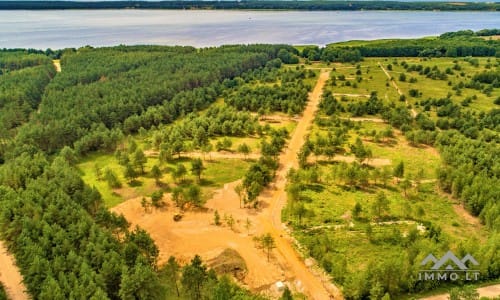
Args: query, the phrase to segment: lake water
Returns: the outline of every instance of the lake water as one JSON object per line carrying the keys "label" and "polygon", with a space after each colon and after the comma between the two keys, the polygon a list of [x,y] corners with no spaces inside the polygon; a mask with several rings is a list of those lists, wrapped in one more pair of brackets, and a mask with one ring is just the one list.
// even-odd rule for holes
{"label": "lake water", "polygon": [[103,46],[122,44],[148,44],[210,46],[225,44],[260,43],[312,44],[323,45],[333,42],[357,39],[371,39],[401,37],[418,37],[465,29],[477,30],[487,28],[500,28],[500,12],[435,12],[391,11],[249,11],[219,10],[215,11],[199,10],[53,10],[49,11],[0,11],[0,48],[53,48],[78,47],[86,45]]}

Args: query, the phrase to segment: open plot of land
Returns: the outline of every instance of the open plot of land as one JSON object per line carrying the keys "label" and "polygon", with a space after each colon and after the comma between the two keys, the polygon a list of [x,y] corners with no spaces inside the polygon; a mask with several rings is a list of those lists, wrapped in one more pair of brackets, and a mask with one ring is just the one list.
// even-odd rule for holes
{"label": "open plot of land", "polygon": [[[185,261],[196,254],[200,254],[205,260],[210,260],[227,248],[235,249],[244,259],[249,270],[243,282],[249,289],[276,297],[279,293],[273,289],[273,284],[278,281],[284,281],[291,285],[295,291],[302,292],[314,299],[328,299],[328,295],[339,292],[319,273],[313,274],[294,250],[292,240],[286,237],[281,225],[273,222],[280,219],[280,211],[284,204],[283,199],[286,173],[290,166],[296,164],[297,152],[300,148],[312,120],[321,95],[323,86],[328,78],[328,72],[323,72],[317,85],[310,95],[311,99],[302,118],[298,117],[291,118],[281,114],[263,116],[260,121],[261,125],[269,124],[271,128],[286,128],[289,132],[293,132],[289,147],[281,156],[277,179],[272,188],[265,191],[260,210],[240,208],[240,198],[233,190],[251,162],[244,159],[243,155],[229,152],[203,153],[196,152],[182,153],[183,158],[174,161],[162,166],[164,172],[160,180],[163,184],[177,185],[170,173],[175,164],[184,163],[188,169],[192,157],[202,157],[206,158],[202,182],[209,182],[211,190],[203,193],[210,196],[203,208],[184,212],[181,222],[175,222],[172,217],[180,211],[171,200],[170,193],[162,198],[167,205],[158,209],[145,210],[142,204],[142,198],[157,189],[154,179],[147,175],[138,177],[139,186],[126,184],[121,188],[111,190],[106,183],[95,180],[95,163],[113,169],[118,173],[123,167],[118,164],[118,160],[110,155],[100,155],[83,162],[79,166],[84,174],[83,178],[90,184],[101,185],[97,188],[104,191],[104,197],[111,200],[106,201],[114,212],[122,213],[133,226],[137,225],[147,230],[151,235],[160,249],[160,264],[165,262],[171,254]],[[251,237],[270,232],[275,239],[277,248],[268,263],[264,250],[258,248]],[[244,142],[256,150],[259,140],[251,137],[231,137],[232,148]],[[158,161],[158,151],[147,150],[148,161],[145,166],[146,174]],[[220,214],[223,226],[214,225],[214,216],[215,210]],[[260,152],[253,150],[247,159],[254,159]],[[235,222],[231,229],[227,221],[229,217]],[[330,286],[331,292],[326,290],[324,286]],[[125,180],[120,174],[120,179]],[[142,146],[146,144],[137,143]]]}

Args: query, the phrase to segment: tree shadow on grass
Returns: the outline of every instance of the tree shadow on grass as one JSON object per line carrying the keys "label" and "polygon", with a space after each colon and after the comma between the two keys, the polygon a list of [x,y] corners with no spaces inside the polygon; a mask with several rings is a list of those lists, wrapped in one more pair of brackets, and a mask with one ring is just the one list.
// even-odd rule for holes
{"label": "tree shadow on grass", "polygon": [[319,193],[324,191],[324,186],[320,184],[304,184],[303,187],[305,189],[313,191]]}
{"label": "tree shadow on grass", "polygon": [[199,181],[199,185],[202,186],[215,186],[216,184],[216,182],[212,180],[208,180],[208,179],[203,178]]}
{"label": "tree shadow on grass", "polygon": [[138,180],[134,180],[136,179],[133,180],[129,182],[128,183],[129,186],[132,187],[138,187],[143,185],[143,182]]}

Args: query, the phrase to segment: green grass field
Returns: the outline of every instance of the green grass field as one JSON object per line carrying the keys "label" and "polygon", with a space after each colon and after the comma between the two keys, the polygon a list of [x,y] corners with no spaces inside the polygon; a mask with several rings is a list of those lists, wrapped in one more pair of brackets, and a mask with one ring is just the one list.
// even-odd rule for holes
{"label": "green grass field", "polygon": [[[101,194],[107,207],[113,207],[126,200],[138,197],[148,197],[155,191],[161,189],[167,191],[178,184],[173,179],[171,173],[175,166],[180,163],[184,164],[188,172],[183,183],[183,185],[197,180],[189,171],[191,167],[189,158],[182,158],[161,166],[163,173],[161,180],[161,187],[156,185],[155,180],[150,173],[151,168],[158,163],[158,159],[154,156],[149,156],[145,169],[145,174],[139,176],[131,185],[124,177],[124,167],[120,165],[113,155],[107,154],[94,154],[81,161],[77,167],[81,170],[83,179],[88,185],[96,187]],[[202,174],[201,186],[204,199],[207,200],[211,195],[214,190],[222,188],[225,184],[236,180],[242,177],[251,164],[251,160],[235,159],[210,159],[208,157],[203,161],[205,169]],[[109,187],[107,181],[97,179],[96,172],[96,164],[104,173],[104,169],[107,168],[115,172],[122,184],[121,188],[114,189]],[[233,167],[238,164],[238,168]]]}

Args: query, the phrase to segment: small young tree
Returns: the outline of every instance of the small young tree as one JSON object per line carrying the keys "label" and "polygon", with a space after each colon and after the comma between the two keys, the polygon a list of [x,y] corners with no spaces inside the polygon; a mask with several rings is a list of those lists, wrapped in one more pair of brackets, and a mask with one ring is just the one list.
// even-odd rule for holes
{"label": "small young tree", "polygon": [[180,267],[175,258],[176,257],[170,256],[164,270],[166,277],[170,285],[174,287],[176,291],[177,295],[177,297],[180,297],[179,285],[178,282],[180,278]]}
{"label": "small young tree", "polygon": [[214,223],[215,225],[220,226],[221,224],[220,219],[220,215],[217,210],[215,210],[214,215]]}
{"label": "small young tree", "polygon": [[231,150],[230,149],[232,145],[232,141],[227,137],[225,137],[222,141],[222,143],[223,149],[227,150]]}
{"label": "small young tree", "polygon": [[[207,143],[201,147],[202,155],[203,153],[203,157],[205,160],[205,155],[208,154],[213,151],[213,146],[212,144],[208,142],[209,143]],[[211,160],[211,157],[208,158]]]}
{"label": "small young tree", "polygon": [[261,238],[262,239],[260,239],[262,247],[267,251],[267,259],[269,262],[270,258],[270,253],[272,249],[276,247],[275,245],[275,241],[271,234],[269,233],[262,235]]}
{"label": "small young tree", "polygon": [[150,212],[149,211],[150,204],[145,197],[142,197],[141,201],[141,205],[146,213]]}
{"label": "small young tree", "polygon": [[226,219],[226,223],[230,229],[234,231],[234,227],[235,221],[232,215],[228,215]]}
{"label": "small young tree", "polygon": [[201,194],[201,190],[199,186],[195,185],[190,185],[184,192],[184,199],[188,202],[189,202],[198,207],[201,207],[203,204]]}
{"label": "small young tree", "polygon": [[182,209],[183,209],[185,201],[184,196],[183,189],[180,187],[175,187],[172,192],[172,200],[175,202],[176,206]]}
{"label": "small young tree", "polygon": [[403,189],[404,197],[407,198],[408,196],[407,190],[412,186],[411,181],[407,178],[405,177],[400,183],[401,188]]}
{"label": "small young tree", "polygon": [[372,205],[372,213],[376,216],[379,221],[382,215],[383,214],[389,212],[389,205],[390,203],[387,197],[384,192],[381,192],[377,193],[376,198],[373,204]]}
{"label": "small young tree", "polygon": [[243,143],[239,145],[237,150],[238,152],[243,154],[245,160],[246,160],[251,150],[249,146],[245,143]]}
{"label": "small young tree", "polygon": [[141,174],[144,174],[144,167],[147,162],[147,158],[146,157],[141,149],[137,149],[134,153],[133,155],[133,159],[132,160],[135,167],[140,169],[141,170]]}
{"label": "small young tree", "polygon": [[160,185],[160,178],[162,177],[162,173],[159,166],[158,165],[154,165],[151,170],[151,174],[154,179],[155,179],[155,183],[157,186]]}
{"label": "small young tree", "polygon": [[356,203],[352,210],[352,216],[354,220],[357,220],[360,216],[362,212],[362,205],[358,202],[356,202]]}
{"label": "small young tree", "polygon": [[234,189],[237,194],[239,198],[240,208],[242,208],[242,204],[244,199],[244,195],[245,193],[243,184],[239,183],[241,184],[236,185]]}
{"label": "small young tree", "polygon": [[104,177],[107,182],[109,187],[114,189],[115,188],[120,188],[122,185],[116,174],[110,169],[108,168],[106,168],[104,173]]}
{"label": "small young tree", "polygon": [[183,181],[184,177],[187,173],[187,171],[184,165],[185,164],[180,163],[178,164],[177,164],[176,168],[173,172],[172,175],[174,179],[176,181],[180,179],[180,181]]}
{"label": "small young tree", "polygon": [[293,297],[291,292],[289,288],[287,287],[289,286],[285,286],[285,290],[284,288],[281,298],[280,296],[280,300],[293,300]]}
{"label": "small young tree", "polygon": [[197,181],[200,182],[201,180],[201,175],[204,169],[203,163],[201,159],[200,158],[196,158],[191,161],[191,171],[193,175],[197,177]]}
{"label": "small young tree", "polygon": [[163,196],[163,192],[161,191],[156,191],[152,193],[151,198],[152,205],[157,208],[163,205],[163,201],[162,200]]}
{"label": "small young tree", "polygon": [[207,279],[207,268],[202,262],[201,258],[197,255],[192,259],[191,263],[183,267],[182,276],[182,285],[186,292],[190,296],[187,298],[197,300],[203,298],[201,293],[203,286]]}
{"label": "small young tree", "polygon": [[404,162],[402,161],[398,163],[394,169],[393,174],[397,179],[398,177],[398,181],[399,183],[399,179],[403,177],[405,172]]}
{"label": "small young tree", "polygon": [[130,183],[136,179],[138,175],[137,173],[130,163],[128,163],[125,167],[124,176],[128,181]]}
{"label": "small young tree", "polygon": [[250,230],[252,226],[252,224],[251,220],[247,217],[245,223],[245,228],[247,231],[247,235],[250,235]]}

